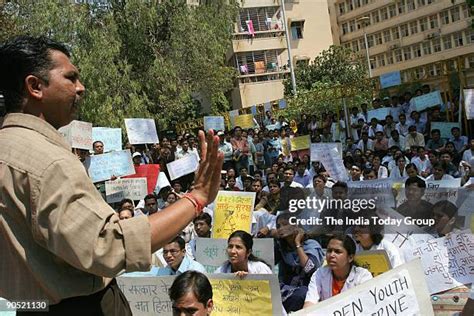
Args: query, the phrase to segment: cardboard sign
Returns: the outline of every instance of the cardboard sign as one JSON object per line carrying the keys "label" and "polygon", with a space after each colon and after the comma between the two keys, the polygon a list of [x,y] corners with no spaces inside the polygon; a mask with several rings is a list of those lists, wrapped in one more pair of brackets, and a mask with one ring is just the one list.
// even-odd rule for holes
{"label": "cardboard sign", "polygon": [[315,155],[318,159],[318,161],[321,161],[324,167],[331,177],[337,181],[347,181],[348,177],[343,161],[338,150],[334,147],[328,150],[327,146],[318,146],[321,144],[320,143],[312,144],[311,151],[311,156]]}
{"label": "cardboard sign", "polygon": [[128,138],[130,144],[152,144],[159,143],[154,119],[132,118],[134,119],[124,119],[126,127]]}
{"label": "cardboard sign", "polygon": [[386,118],[386,116],[391,114],[390,110],[392,109],[390,108],[378,108],[380,109],[376,109],[368,111],[368,122],[370,122],[372,118],[375,118],[380,121],[384,121]]}
{"label": "cardboard sign", "polygon": [[441,138],[445,138],[448,139],[452,137],[451,130],[454,127],[458,127],[459,129],[459,123],[445,122],[432,122],[431,125],[431,131],[435,129],[439,129],[440,130]]}
{"label": "cardboard sign", "polygon": [[342,143],[338,142],[339,143],[334,142],[336,143],[311,143],[311,150],[310,155],[311,161],[321,161],[321,156],[320,158],[319,153],[323,152],[327,152],[333,149],[336,149],[340,156],[341,159],[343,155]]}
{"label": "cardboard sign", "polygon": [[167,169],[169,173],[171,181],[173,180],[194,172],[198,169],[199,165],[199,158],[196,154],[192,154],[184,156],[183,158],[173,161],[167,164]]}
{"label": "cardboard sign", "polygon": [[295,151],[302,150],[310,148],[311,140],[310,142],[310,137],[309,135],[305,135],[303,136],[296,137],[292,137],[290,138],[291,146],[291,151]]}
{"label": "cardboard sign", "polygon": [[204,130],[207,131],[210,129],[212,129],[215,131],[223,131],[225,130],[224,117],[222,116],[205,116],[204,119]]}
{"label": "cardboard sign", "polygon": [[437,90],[430,93],[415,97],[413,99],[415,106],[416,111],[420,112],[428,108],[443,104],[442,97],[441,99],[440,91]]}
{"label": "cardboard sign", "polygon": [[474,278],[474,236],[469,230],[457,233],[452,233],[444,237],[429,240],[412,249],[412,257],[421,259],[430,294],[436,293],[457,287],[463,284],[469,284],[473,282]]}
{"label": "cardboard sign", "polygon": [[92,148],[92,123],[85,122],[74,120],[69,125],[62,127],[58,130],[66,139],[69,145],[70,144],[72,148],[76,148],[80,149],[91,150]]}
{"label": "cardboard sign", "polygon": [[392,267],[386,251],[384,250],[373,250],[369,251],[364,251],[357,253],[354,259],[357,264],[361,267],[366,269],[370,271],[374,277],[375,277],[390,270]]}
{"label": "cardboard sign", "polygon": [[243,230],[251,234],[252,211],[253,211],[256,194],[255,192],[219,191],[215,203],[213,230],[213,238],[220,238],[227,239],[231,233],[237,230]]}
{"label": "cardboard sign", "polygon": [[400,71],[397,71],[393,72],[387,73],[380,75],[380,84],[382,89],[390,87],[399,85],[401,84],[401,80]]}
{"label": "cardboard sign", "polygon": [[254,126],[253,115],[251,114],[242,114],[244,115],[239,115],[234,117],[234,127],[239,126],[243,129],[253,128]]}
{"label": "cardboard sign", "polygon": [[86,160],[86,168],[88,172],[89,176],[94,183],[97,182],[108,180],[113,176],[119,177],[134,174],[135,170],[133,166],[131,155],[129,150],[120,150],[122,151],[117,151],[103,154],[90,156],[90,159]]}
{"label": "cardboard sign", "polygon": [[145,165],[134,165],[135,173],[132,175],[124,177],[127,178],[143,178],[143,177],[147,179],[147,194],[153,193],[157,183],[160,172],[160,165],[158,164],[147,164]]}
{"label": "cardboard sign", "polygon": [[130,179],[118,179],[114,181],[106,181],[105,184],[106,195],[106,199],[108,203],[112,203],[119,202],[123,199],[140,200],[144,198],[147,194],[147,178],[132,178]]}
{"label": "cardboard sign", "polygon": [[[196,238],[196,251],[195,253],[196,261],[204,265],[208,273],[214,273],[224,262],[228,260],[227,249],[227,239],[201,238]],[[255,238],[252,251],[253,255],[264,260],[268,264],[273,267],[275,262],[274,255],[274,242],[273,238]]]}
{"label": "cardboard sign", "polygon": [[367,200],[374,199],[376,204],[377,208],[382,209],[389,209],[395,207],[395,201],[392,190],[392,179],[379,179],[377,180],[351,181],[347,182],[349,190],[349,196],[354,199],[363,199]]}
{"label": "cardboard sign", "polygon": [[122,150],[122,132],[121,128],[92,127],[92,138],[93,142],[97,141],[101,141],[104,145],[104,152],[117,151]]}
{"label": "cardboard sign", "polygon": [[421,264],[419,260],[415,260],[409,263],[404,264],[358,286],[341,293],[331,298],[299,311],[293,315],[339,316],[374,315],[374,316],[397,315],[417,315],[430,316],[434,315]]}
{"label": "cardboard sign", "polygon": [[[256,275],[249,274],[244,279],[240,279],[232,274],[209,274],[207,276],[213,289],[213,298],[214,306],[212,315],[225,316],[230,315],[282,315],[282,305],[278,279],[274,274]],[[117,284],[126,297],[134,316],[164,315],[171,316],[173,312],[172,307],[172,303],[169,297],[168,292],[171,287],[176,276],[162,276],[158,277],[117,277]]]}
{"label": "cardboard sign", "polygon": [[474,119],[474,89],[464,89],[464,98],[465,110],[467,119]]}

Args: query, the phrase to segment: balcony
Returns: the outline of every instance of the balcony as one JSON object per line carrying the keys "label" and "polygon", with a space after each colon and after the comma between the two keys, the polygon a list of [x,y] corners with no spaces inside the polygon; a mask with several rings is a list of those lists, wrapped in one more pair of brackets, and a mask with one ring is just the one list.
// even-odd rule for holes
{"label": "balcony", "polygon": [[254,51],[269,50],[284,50],[287,48],[284,31],[278,30],[271,30],[269,31],[264,31],[256,32],[254,37],[247,33],[235,33],[233,36],[232,45],[234,53]]}
{"label": "balcony", "polygon": [[247,8],[260,7],[264,7],[279,6],[280,4],[280,0],[239,0],[238,3],[241,9],[242,8]]}

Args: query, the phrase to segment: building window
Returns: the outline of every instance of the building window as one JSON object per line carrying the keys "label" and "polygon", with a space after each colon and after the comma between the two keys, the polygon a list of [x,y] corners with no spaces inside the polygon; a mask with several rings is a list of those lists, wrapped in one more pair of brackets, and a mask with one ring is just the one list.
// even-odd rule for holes
{"label": "building window", "polygon": [[373,23],[378,23],[380,22],[380,18],[379,13],[378,11],[375,11],[371,13]]}
{"label": "building window", "polygon": [[345,5],[344,3],[340,3],[339,6],[339,11],[340,15],[344,14],[345,12]]}
{"label": "building window", "polygon": [[382,53],[382,55],[377,56],[376,60],[377,59],[378,68],[379,67],[384,67],[386,65],[385,62],[385,57]]}
{"label": "building window", "polygon": [[292,22],[291,23],[291,28],[292,40],[296,40],[303,39],[303,33],[304,25],[304,21],[294,21]]}
{"label": "building window", "polygon": [[408,37],[409,35],[409,29],[407,24],[404,24],[400,26],[401,36],[404,37]]}
{"label": "building window", "polygon": [[352,32],[356,31],[356,24],[355,20],[353,20],[349,22],[349,28],[350,32]]}
{"label": "building window", "polygon": [[439,39],[435,39],[431,42],[433,42],[433,50],[436,54],[436,52],[440,52],[441,50],[441,40]]}
{"label": "building window", "polygon": [[346,23],[342,24],[342,28],[343,34],[344,35],[348,33],[348,25],[349,24]]}
{"label": "building window", "polygon": [[404,60],[410,60],[412,57],[411,52],[411,48],[409,47],[405,47],[403,50]]}
{"label": "building window", "polygon": [[427,18],[423,18],[421,19],[420,20],[420,28],[421,32],[423,32],[427,30],[428,29],[427,24],[428,26],[428,22]]}
{"label": "building window", "polygon": [[373,47],[374,45],[374,39],[373,35],[368,35],[367,38],[367,44],[369,48]]}
{"label": "building window", "polygon": [[366,49],[365,42],[364,38],[363,38],[361,39],[360,39],[359,43],[360,43],[359,45],[361,49]]}
{"label": "building window", "polygon": [[377,66],[376,67],[376,63],[375,59],[371,59],[370,61],[370,65],[371,69],[375,69]]}
{"label": "building window", "polygon": [[447,67],[449,71],[456,71],[457,69],[457,65],[455,61],[453,60],[448,60],[447,63]]}
{"label": "building window", "polygon": [[424,6],[425,4],[425,0],[419,0],[417,1],[418,5],[419,6]]}
{"label": "building window", "polygon": [[453,34],[454,44],[455,47],[463,46],[463,36],[462,32],[458,32]]}
{"label": "building window", "polygon": [[444,50],[450,49],[452,48],[451,35],[445,35],[447,36],[443,36],[443,46]]}
{"label": "building window", "polygon": [[418,33],[418,28],[417,21],[414,21],[410,23],[410,30],[411,34],[415,34]]}
{"label": "building window", "polygon": [[456,7],[455,7],[450,10],[451,12],[451,21],[454,22],[460,20],[460,15],[459,6],[458,6]]}
{"label": "building window", "polygon": [[446,9],[445,11],[440,12],[440,16],[441,22],[442,25],[449,24],[449,13]]}
{"label": "building window", "polygon": [[355,4],[355,8],[359,8],[361,6],[360,1],[361,0],[354,0]]}
{"label": "building window", "polygon": [[383,33],[384,38],[384,42],[387,43],[391,41],[391,35],[389,30],[385,30]]}
{"label": "building window", "polygon": [[402,53],[401,49],[397,49],[397,51],[396,49],[394,53],[395,55],[395,61],[397,62],[401,62],[402,60]]}
{"label": "building window", "polygon": [[421,79],[425,77],[425,71],[423,67],[422,67],[415,69],[415,75],[416,79]]}
{"label": "building window", "polygon": [[469,59],[469,68],[474,68],[474,56],[470,56]]}
{"label": "building window", "polygon": [[392,38],[395,40],[400,38],[400,35],[398,27],[394,27],[396,28],[392,28]]}
{"label": "building window", "polygon": [[474,43],[474,30],[471,29],[469,30],[470,29],[466,30],[466,35],[467,43]]}
{"label": "building window", "polygon": [[353,41],[352,44],[352,50],[356,52],[360,51],[359,50],[359,47],[357,39],[356,41]]}
{"label": "building window", "polygon": [[396,6],[394,5],[390,5],[389,8],[389,12],[390,18],[392,18],[396,16],[397,15]]}
{"label": "building window", "polygon": [[430,55],[431,53],[431,47],[430,42],[423,42],[423,54],[426,55]]}
{"label": "building window", "polygon": [[348,11],[352,11],[354,9],[353,7],[352,0],[346,0],[346,9],[347,7]]}
{"label": "building window", "polygon": [[349,46],[351,46],[349,42],[348,43],[344,43],[343,45],[346,49],[350,49],[351,47]]}
{"label": "building window", "polygon": [[413,0],[408,0],[407,3],[407,10],[408,12],[414,10],[415,10],[415,1]]}
{"label": "building window", "polygon": [[405,0],[403,0],[398,2],[397,1],[398,12],[399,14],[403,14],[405,11]]}
{"label": "building window", "polygon": [[420,44],[417,44],[413,45],[413,48],[414,58],[421,57],[422,55],[421,45]]}
{"label": "building window", "polygon": [[461,10],[463,13],[463,18],[469,18],[470,16],[470,10],[467,4],[462,4],[461,6]]}
{"label": "building window", "polygon": [[383,21],[388,19],[388,8],[382,8],[381,11],[381,20]]}
{"label": "building window", "polygon": [[432,15],[434,16],[430,16],[429,19],[430,27],[431,29],[438,28],[438,19],[437,15]]}
{"label": "building window", "polygon": [[383,44],[382,35],[382,33],[379,33],[375,34],[375,39],[376,45],[379,45]]}

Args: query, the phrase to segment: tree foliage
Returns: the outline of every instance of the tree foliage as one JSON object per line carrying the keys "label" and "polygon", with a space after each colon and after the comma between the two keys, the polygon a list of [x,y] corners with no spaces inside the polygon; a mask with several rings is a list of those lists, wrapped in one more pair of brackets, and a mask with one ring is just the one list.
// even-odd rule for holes
{"label": "tree foliage", "polygon": [[302,113],[315,114],[324,113],[330,110],[334,112],[343,107],[343,98],[347,105],[358,104],[369,101],[372,95],[372,91],[374,87],[373,83],[368,79],[368,74],[365,60],[354,54],[351,50],[341,46],[332,45],[328,50],[325,50],[318,55],[312,63],[305,65],[298,65],[295,70],[295,74],[297,86],[297,96],[292,95],[291,80],[286,78],[285,83],[285,95],[288,99],[289,106],[285,113],[290,117],[295,117]]}
{"label": "tree foliage", "polygon": [[37,1],[17,0],[0,7],[0,40],[19,34],[45,35],[66,43],[72,48],[73,61],[81,71],[81,78],[87,89],[80,113],[81,119],[98,125],[120,127],[125,117],[150,117],[156,120],[160,129],[165,129],[175,122],[195,117],[200,111],[200,100],[210,100],[212,112],[228,110],[230,105],[223,95],[231,89],[235,73],[234,69],[225,65],[225,53],[229,46],[233,22],[238,9],[233,1],[219,0],[194,8],[186,5],[185,1],[171,0],[167,1],[111,0],[107,8],[52,0]]}

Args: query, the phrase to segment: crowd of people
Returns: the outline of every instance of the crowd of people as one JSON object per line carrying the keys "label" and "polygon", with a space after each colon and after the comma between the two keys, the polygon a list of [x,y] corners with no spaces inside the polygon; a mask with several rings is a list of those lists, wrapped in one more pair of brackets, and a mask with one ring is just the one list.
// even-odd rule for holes
{"label": "crowd of people", "polygon": [[[219,149],[224,156],[220,190],[256,192],[251,233],[236,231],[229,236],[227,251],[229,258],[215,273],[235,273],[239,276],[272,273],[269,264],[252,255],[252,238],[273,238],[275,247],[275,258],[278,269],[283,306],[287,312],[296,311],[330,297],[372,278],[367,270],[354,264],[354,257],[360,250],[386,250],[392,268],[405,263],[403,253],[385,237],[382,226],[344,225],[294,225],[289,217],[308,218],[312,217],[355,218],[351,210],[329,210],[299,209],[296,213],[288,212],[291,200],[304,200],[308,197],[319,199],[346,200],[349,196],[348,182],[390,179],[405,186],[406,202],[392,207],[401,215],[418,219],[434,219],[431,225],[419,225],[423,231],[435,238],[464,228],[457,214],[459,204],[444,200],[433,204],[423,199],[427,180],[447,180],[459,178],[460,186],[470,187],[471,170],[474,165],[474,140],[462,135],[459,127],[453,127],[449,138],[441,138],[441,131],[430,127],[432,122],[444,122],[459,109],[439,105],[419,114],[414,108],[411,93],[407,92],[402,97],[394,96],[383,100],[375,99],[371,107],[378,109],[389,100],[390,114],[382,121],[370,117],[366,104],[351,109],[349,127],[343,117],[330,112],[319,117],[303,115],[297,124],[288,122],[282,117],[275,118],[269,110],[254,128],[246,129],[236,126],[230,131],[215,131],[220,140]],[[205,272],[205,268],[195,260],[196,238],[211,238],[214,204],[205,206],[205,213],[199,216],[157,254],[154,268],[150,272],[126,274],[131,276],[144,275],[177,275],[189,270]],[[169,176],[166,164],[199,152],[195,136],[189,133],[163,138],[159,144],[128,146],[132,152],[134,165],[160,164],[160,171]],[[126,200],[114,205],[121,219],[152,214],[174,203],[193,187],[193,173],[170,182],[170,186],[148,195],[141,201]],[[322,163],[311,159],[310,149],[292,151],[291,138],[309,134],[312,143],[340,143],[347,181],[332,179]],[[378,209],[365,208],[362,217],[378,216]],[[103,153],[103,143],[97,140],[93,146],[94,155]],[[414,94],[430,93],[429,87],[425,86]],[[88,153],[81,155],[77,153],[83,161]]]}

